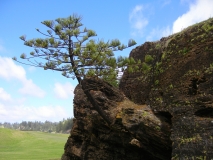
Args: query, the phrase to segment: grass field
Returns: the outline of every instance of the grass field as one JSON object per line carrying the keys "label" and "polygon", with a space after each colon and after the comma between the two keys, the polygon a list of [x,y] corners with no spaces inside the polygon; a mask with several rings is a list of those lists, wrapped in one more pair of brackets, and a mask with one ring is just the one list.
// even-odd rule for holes
{"label": "grass field", "polygon": [[0,128],[0,160],[58,160],[60,159],[62,154],[63,154],[64,146],[66,142],[69,135],[67,134],[54,134],[41,132],[31,131],[22,131],[12,130],[4,128]]}

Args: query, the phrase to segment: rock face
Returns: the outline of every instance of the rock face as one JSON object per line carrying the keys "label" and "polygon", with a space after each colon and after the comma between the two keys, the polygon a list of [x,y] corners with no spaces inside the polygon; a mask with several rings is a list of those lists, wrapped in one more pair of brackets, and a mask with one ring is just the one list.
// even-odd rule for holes
{"label": "rock face", "polygon": [[[65,146],[65,153],[61,159],[67,159],[78,160],[82,159],[89,160],[107,160],[111,159],[115,160],[128,159],[134,160],[147,159],[156,159],[169,160],[171,156],[171,148],[170,131],[171,133],[170,119],[166,119],[156,114],[146,105],[137,105],[126,98],[121,92],[110,85],[98,79],[85,79],[82,83],[87,85],[86,89],[80,85],[76,87],[75,91],[74,106],[75,119],[71,134]],[[105,121],[90,103],[87,96],[84,94],[85,90],[90,90],[92,96],[99,105],[102,106],[103,111],[109,116],[112,121],[110,125]]]}
{"label": "rock face", "polygon": [[[143,65],[141,69],[136,73],[129,73],[125,72],[120,83],[120,91],[98,79],[84,79],[82,86],[77,86],[75,90],[74,107],[75,121],[69,137],[65,146],[65,151],[61,160],[152,160],[204,159],[209,160],[213,159],[213,18],[201,23],[192,26],[185,29],[181,32],[162,39],[156,42],[147,42],[133,49],[130,56],[136,59],[140,59]],[[91,105],[89,98],[92,98],[100,108],[96,108]],[[86,96],[85,93],[90,93],[91,97]]]}
{"label": "rock face", "polygon": [[[149,104],[152,110],[160,112],[166,112],[172,115],[171,124],[172,128],[171,139],[173,143],[172,148],[172,159],[209,159],[213,159],[213,19],[208,20],[187,28],[181,32],[166,38],[162,38],[159,42],[147,42],[141,46],[136,47],[129,55],[144,62],[150,67],[148,71],[144,70],[143,73],[137,74],[131,74],[125,73],[120,84],[120,88],[128,98],[138,104]],[[148,57],[153,57],[152,61],[147,62]]]}

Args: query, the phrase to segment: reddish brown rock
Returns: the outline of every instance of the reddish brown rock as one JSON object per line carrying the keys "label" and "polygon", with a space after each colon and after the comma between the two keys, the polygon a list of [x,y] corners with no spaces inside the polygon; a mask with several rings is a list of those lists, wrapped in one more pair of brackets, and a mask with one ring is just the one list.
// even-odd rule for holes
{"label": "reddish brown rock", "polygon": [[138,104],[146,104],[150,106],[153,111],[164,113],[160,115],[167,117],[172,115],[171,124],[172,128],[171,139],[173,144],[172,147],[172,159],[213,159],[213,19],[211,19],[189,27],[181,32],[155,42],[146,42],[144,45],[136,47],[129,55],[144,62],[147,55],[151,55],[154,59],[152,63],[147,63],[151,68],[149,72],[137,74],[129,74],[125,73],[120,84],[120,88],[128,98]]}
{"label": "reddish brown rock", "polygon": [[[156,42],[148,42],[132,50],[130,56],[140,60],[144,64],[142,72],[129,74],[125,72],[120,83],[120,92],[108,84],[96,79],[89,79],[85,80],[83,86],[78,86],[75,91],[74,106],[75,119],[71,134],[65,146],[65,151],[62,160],[112,160],[144,160],[191,159],[204,159],[209,160],[213,159],[213,18],[189,27],[181,32],[162,39]],[[85,96],[85,90],[90,93],[91,97]],[[91,98],[98,106],[91,105]]]}
{"label": "reddish brown rock", "polygon": [[106,160],[112,159],[117,160],[126,160],[133,159],[131,160],[150,159],[169,160],[171,156],[170,126],[170,124],[166,120],[159,116],[154,114],[152,110],[146,105],[138,105],[126,99],[120,91],[101,80],[93,79],[85,79],[83,83],[87,84],[85,89],[90,91],[93,98],[111,120],[112,124],[109,125],[100,115],[90,103],[81,86],[76,87],[75,92],[74,104],[75,112],[75,119],[71,134],[65,146],[65,153],[62,159],[75,159],[97,160],[101,159]]}

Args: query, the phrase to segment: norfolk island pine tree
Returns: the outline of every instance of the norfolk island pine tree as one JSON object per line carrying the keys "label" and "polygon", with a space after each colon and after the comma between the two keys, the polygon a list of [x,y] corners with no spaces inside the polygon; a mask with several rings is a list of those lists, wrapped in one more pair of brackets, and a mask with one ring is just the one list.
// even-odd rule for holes
{"label": "norfolk island pine tree", "polygon": [[[116,51],[121,51],[126,48],[130,47],[136,44],[135,40],[129,39],[128,46],[121,44],[119,40],[116,39],[106,42],[102,40],[95,40],[90,38],[98,35],[95,32],[95,31],[84,28],[82,22],[81,24],[82,17],[76,14],[74,14],[66,18],[59,18],[54,21],[52,20],[48,20],[40,22],[48,28],[47,33],[42,32],[38,29],[35,29],[40,33],[47,38],[39,38],[28,40],[27,41],[25,36],[21,36],[20,39],[24,41],[24,45],[31,47],[34,49],[28,56],[25,53],[21,54],[20,58],[26,60],[27,63],[20,61],[15,57],[13,57],[13,60],[26,65],[30,65],[36,67],[40,67],[47,71],[48,69],[62,72],[62,75],[68,78],[76,78],[79,84],[81,84],[83,78],[95,77],[100,78],[112,84],[113,85],[117,85],[117,79],[119,71],[124,71],[128,66],[128,71],[132,72],[139,69],[138,64],[141,64],[140,60],[136,62],[133,58],[128,58],[120,56],[116,59],[113,52]],[[103,111],[96,103],[92,98],[92,97],[88,91],[86,94],[92,104],[105,121],[109,124],[111,123]]]}

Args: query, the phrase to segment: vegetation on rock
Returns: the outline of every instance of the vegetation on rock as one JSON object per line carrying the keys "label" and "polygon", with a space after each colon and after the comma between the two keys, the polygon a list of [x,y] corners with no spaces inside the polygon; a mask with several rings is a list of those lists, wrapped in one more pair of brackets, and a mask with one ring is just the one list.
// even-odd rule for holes
{"label": "vegetation on rock", "polygon": [[[212,127],[213,119],[213,88],[212,90],[213,78],[212,66],[213,60],[213,17],[207,20],[189,27],[178,33],[162,38],[156,42],[147,42],[142,45],[137,47],[131,51],[130,56],[137,60],[139,59],[143,63],[150,65],[148,72],[139,74],[133,74],[125,72],[120,83],[120,88],[128,98],[138,104],[148,104],[156,113],[161,112],[161,115],[165,117],[172,114],[171,124],[172,126],[171,139],[173,143],[172,150],[172,156],[174,160],[179,159],[211,159],[213,156],[213,146],[212,135],[213,131]],[[148,64],[148,57],[153,57],[153,61]]]}
{"label": "vegetation on rock", "polygon": [[[62,72],[62,75],[68,78],[77,79],[80,85],[82,79],[88,77],[96,77],[101,78],[115,85],[119,68],[123,68],[128,65],[128,58],[119,57],[119,59],[115,59],[113,51],[120,51],[128,47],[130,47],[136,44],[135,40],[130,39],[127,46],[123,44],[117,39],[105,42],[103,40],[99,40],[91,39],[97,35],[94,31],[83,27],[82,20],[81,16],[75,14],[66,18],[59,18],[54,21],[50,20],[43,21],[42,24],[48,28],[47,33],[45,33],[36,28],[36,30],[47,38],[39,38],[28,40],[26,40],[26,36],[21,36],[20,39],[24,41],[24,45],[31,47],[35,50],[30,52],[30,56],[24,53],[19,57],[28,61],[27,65],[30,65],[43,68],[44,70],[48,70],[48,69]],[[13,59],[19,62],[24,63],[18,60],[15,56]]]}
{"label": "vegetation on rock", "polygon": [[[26,40],[26,36],[21,36],[20,39],[23,40],[25,45],[34,48],[34,51],[30,52],[29,58],[24,52],[20,57],[28,61],[28,65],[44,68],[44,70],[54,70],[62,72],[62,75],[68,78],[75,78],[79,81],[77,82],[82,85],[82,89],[83,88],[87,87],[82,83],[82,79],[93,77],[100,78],[114,85],[117,85],[117,78],[120,68],[126,68],[126,66],[130,66],[135,65],[136,62],[131,57],[130,59],[126,58],[120,57],[116,60],[113,51],[123,50],[136,44],[135,40],[129,40],[128,46],[122,45],[118,39],[106,42],[99,40],[90,39],[90,38],[96,36],[95,31],[86,28],[82,29],[83,24],[81,23],[82,17],[75,14],[66,18],[59,18],[54,21],[44,21],[41,23],[48,27],[47,33],[44,33],[37,29],[36,30],[47,38],[39,38],[30,40]],[[102,117],[106,121],[110,124],[111,122],[106,113],[97,105],[93,99],[89,90],[85,90],[85,93],[91,103]],[[15,56],[13,59],[19,62]],[[39,63],[37,59],[40,59]]]}

